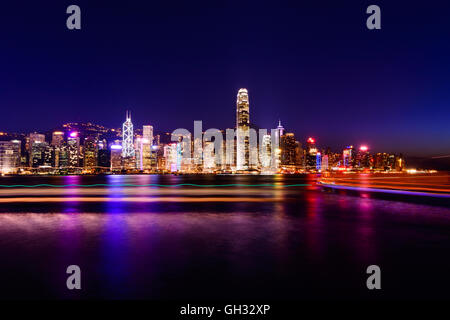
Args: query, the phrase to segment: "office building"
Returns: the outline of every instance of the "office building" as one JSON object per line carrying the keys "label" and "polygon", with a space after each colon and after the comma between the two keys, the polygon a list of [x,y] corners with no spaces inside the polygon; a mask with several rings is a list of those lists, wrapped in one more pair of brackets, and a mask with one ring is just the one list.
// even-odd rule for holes
{"label": "office building", "polygon": [[245,89],[240,89],[237,94],[236,109],[236,170],[245,170],[249,169],[250,152],[249,135],[250,124],[249,117],[249,100],[248,91]]}

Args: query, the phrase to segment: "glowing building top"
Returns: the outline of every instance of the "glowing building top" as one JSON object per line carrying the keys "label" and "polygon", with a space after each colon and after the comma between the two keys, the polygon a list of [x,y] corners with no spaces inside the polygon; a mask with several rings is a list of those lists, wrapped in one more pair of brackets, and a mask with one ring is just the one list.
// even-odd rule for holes
{"label": "glowing building top", "polygon": [[242,88],[238,91],[236,104],[237,106],[237,128],[242,127],[247,127],[248,129],[249,123],[249,98],[247,89],[243,88]]}

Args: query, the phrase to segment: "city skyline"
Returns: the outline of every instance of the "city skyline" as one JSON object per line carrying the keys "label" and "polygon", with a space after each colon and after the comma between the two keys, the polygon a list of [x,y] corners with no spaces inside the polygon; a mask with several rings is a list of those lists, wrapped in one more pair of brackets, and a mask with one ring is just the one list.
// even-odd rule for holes
{"label": "city skyline", "polygon": [[354,307],[347,302],[379,304],[384,301],[450,300],[450,260],[445,254],[450,247],[450,1],[296,1],[137,1],[117,2],[78,0],[62,1],[3,2],[0,12],[1,46],[0,105],[0,247],[1,301],[37,301],[39,305],[48,301],[137,301],[144,304],[145,313],[160,319],[182,317],[288,319],[304,315],[302,306],[311,306],[317,313],[327,301]]}
{"label": "city skyline", "polygon": [[254,128],[250,120],[250,97],[247,88],[240,88],[236,97],[236,120],[234,129],[203,128],[203,121],[195,121],[193,136],[190,130],[183,128],[174,129],[169,139],[162,139],[158,133],[154,140],[153,125],[148,124],[135,131],[130,110],[126,110],[122,130],[109,129],[91,124],[64,124],[62,130],[52,131],[51,139],[46,139],[46,134],[34,132],[0,141],[0,170],[2,174],[32,174],[36,173],[57,174],[141,173],[206,173],[271,174],[316,173],[338,171],[382,172],[389,171],[401,172],[406,170],[405,156],[401,153],[372,152],[366,144],[359,146],[348,145],[341,151],[335,152],[325,145],[319,146],[316,138],[298,139],[295,134],[285,129],[279,119],[277,128],[271,129]]}
{"label": "city skyline", "polygon": [[[435,156],[448,155],[450,109],[447,83],[449,47],[447,43],[448,30],[440,27],[446,20],[444,4],[423,8],[419,6],[383,2],[383,29],[371,33],[365,26],[365,7],[329,3],[325,5],[299,4],[247,7],[237,10],[230,3],[219,8],[213,4],[203,6],[192,4],[173,8],[162,4],[143,4],[123,8],[112,3],[105,8],[93,3],[80,3],[83,11],[83,29],[71,33],[64,27],[65,5],[51,6],[34,3],[24,12],[17,4],[7,3],[5,10],[12,17],[16,13],[25,18],[19,22],[7,17],[1,20],[5,30],[15,29],[5,35],[3,54],[6,62],[0,84],[4,88],[0,101],[6,112],[0,120],[1,131],[42,130],[66,121],[98,123],[110,127],[118,127],[124,108],[130,108],[136,116],[136,126],[141,127],[140,119],[158,122],[159,130],[168,132],[200,118],[209,127],[228,128],[235,117],[233,110],[235,92],[240,88],[248,88],[252,98],[252,123],[267,128],[279,119],[299,137],[314,136],[336,150],[346,143],[369,144],[375,150],[400,151],[413,156]],[[37,38],[28,31],[37,24],[42,31]],[[326,16],[329,23],[325,25],[314,16]],[[413,20],[425,21],[418,29],[412,24]],[[313,37],[309,31],[312,27],[315,31]],[[120,26],[113,23],[120,19]],[[403,41],[397,41],[400,33]]]}

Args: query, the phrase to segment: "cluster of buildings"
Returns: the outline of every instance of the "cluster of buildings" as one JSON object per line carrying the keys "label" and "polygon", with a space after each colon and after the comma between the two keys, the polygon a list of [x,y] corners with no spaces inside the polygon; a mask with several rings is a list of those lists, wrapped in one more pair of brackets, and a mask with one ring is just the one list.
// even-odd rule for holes
{"label": "cluster of buildings", "polygon": [[[131,117],[131,113],[127,112],[125,121],[121,129],[110,129],[90,123],[68,123],[51,132],[12,136],[4,133],[0,133],[0,169],[0,174],[90,174],[113,173],[257,173],[267,174],[284,173],[298,173],[334,171],[402,171],[405,167],[404,158],[400,155],[381,153],[371,154],[367,146],[354,147],[348,146],[338,153],[332,152],[330,148],[322,149],[317,146],[314,138],[310,137],[301,143],[292,132],[287,132],[279,121],[277,128],[271,130],[269,135],[265,129],[257,131],[250,125],[249,98],[247,89],[239,89],[236,101],[236,128],[224,130],[211,129],[195,134],[193,139],[188,132],[184,135],[164,133],[154,135],[153,125],[147,125],[135,130]],[[226,139],[222,138],[226,132]]]}

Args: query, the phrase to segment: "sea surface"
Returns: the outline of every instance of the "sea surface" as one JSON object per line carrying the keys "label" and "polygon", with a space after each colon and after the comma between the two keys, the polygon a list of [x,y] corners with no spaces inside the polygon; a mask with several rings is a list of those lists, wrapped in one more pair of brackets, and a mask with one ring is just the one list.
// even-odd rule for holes
{"label": "sea surface", "polygon": [[[316,176],[240,176],[112,175],[106,176],[31,177],[1,177],[1,185],[33,185],[37,184],[72,185],[58,188],[45,186],[37,188],[0,188],[0,299],[136,299],[167,300],[270,299],[274,300],[323,299],[450,299],[450,207],[420,201],[410,202],[400,196],[388,199],[368,193],[352,193],[323,191],[316,183]],[[68,290],[66,286],[66,268],[70,265],[79,265],[82,273],[82,290]],[[366,267],[374,264],[381,268],[381,290],[368,290],[366,286]],[[207,187],[190,186],[129,186],[149,184],[169,185],[186,184],[211,185]],[[225,188],[216,185],[234,184]],[[106,184],[93,187],[85,185]]]}

